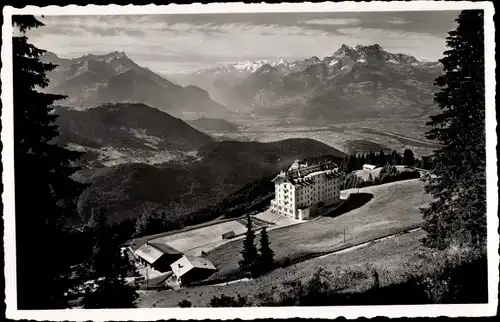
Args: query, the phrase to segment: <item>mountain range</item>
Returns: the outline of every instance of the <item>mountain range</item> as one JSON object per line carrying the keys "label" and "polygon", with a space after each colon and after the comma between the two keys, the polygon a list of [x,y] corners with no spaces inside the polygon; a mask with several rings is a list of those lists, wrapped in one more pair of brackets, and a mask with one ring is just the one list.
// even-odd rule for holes
{"label": "mountain range", "polygon": [[344,44],[330,56],[320,59],[315,56],[308,59],[290,62],[284,60],[237,63],[199,71],[182,77],[178,75],[173,76],[179,83],[192,84],[205,89],[231,109],[246,111],[263,116],[281,118],[296,118],[312,121],[337,121],[370,117],[412,117],[425,116],[435,111],[433,100],[435,78],[442,73],[442,65],[438,62],[419,61],[415,57],[404,54],[389,53],[380,46],[376,45],[350,47]]}
{"label": "mountain range", "polygon": [[143,103],[167,112],[173,115],[187,119],[194,119],[202,116],[211,117],[222,117],[228,114],[228,110],[223,105],[212,100],[206,91],[196,86],[180,86],[171,82],[165,78],[147,68],[141,67],[132,60],[123,52],[114,52],[104,55],[97,55],[89,54],[78,58],[70,59],[59,58],[55,53],[47,52],[40,58],[44,62],[48,62],[57,65],[55,69],[47,74],[51,84],[44,91],[67,95],[67,99],[60,101],[61,105],[82,109],[109,103]]}

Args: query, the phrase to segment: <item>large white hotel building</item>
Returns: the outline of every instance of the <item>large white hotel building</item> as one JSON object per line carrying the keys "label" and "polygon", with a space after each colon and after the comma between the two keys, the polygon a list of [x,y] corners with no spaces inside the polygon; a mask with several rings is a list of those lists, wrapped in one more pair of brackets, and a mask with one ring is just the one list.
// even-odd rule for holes
{"label": "large white hotel building", "polygon": [[331,162],[325,162],[313,165],[303,164],[296,160],[295,163],[286,171],[282,171],[273,181],[275,184],[275,198],[271,202],[271,212],[302,220],[316,215],[321,208],[330,206],[340,202],[340,188],[342,175],[335,164]]}

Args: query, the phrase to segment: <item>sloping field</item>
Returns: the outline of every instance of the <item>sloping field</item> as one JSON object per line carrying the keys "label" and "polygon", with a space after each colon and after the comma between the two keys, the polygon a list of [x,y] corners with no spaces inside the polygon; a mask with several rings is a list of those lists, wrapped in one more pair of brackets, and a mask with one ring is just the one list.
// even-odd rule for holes
{"label": "sloping field", "polygon": [[259,278],[245,282],[236,283],[225,286],[203,286],[173,290],[168,290],[156,292],[142,293],[139,299],[139,307],[176,307],[180,301],[185,299],[189,301],[195,306],[208,306],[211,298],[223,295],[236,297],[238,294],[244,297],[252,297],[264,291],[269,291],[276,285],[289,281],[308,278],[320,267],[328,270],[332,270],[339,266],[347,268],[369,265],[376,267],[380,274],[380,282],[382,286],[391,283],[397,282],[402,276],[404,268],[402,264],[409,261],[413,262],[419,259],[413,253],[424,249],[419,240],[426,234],[422,231],[417,231],[378,242],[363,248],[322,258],[317,258],[280,269],[275,270]]}
{"label": "sloping field", "polygon": [[[178,233],[160,237],[150,240],[150,242],[160,243],[164,243],[182,252],[200,248],[201,246],[213,244],[222,240],[222,234],[233,231],[236,236],[246,232],[246,223],[244,219],[235,219],[237,220],[228,221],[207,226]],[[262,226],[264,224],[259,221],[253,221],[253,227],[257,228]]]}
{"label": "sloping field", "polygon": [[[359,189],[359,196],[373,195],[372,199],[360,207],[336,217],[321,217],[306,223],[277,229],[269,231],[271,247],[275,253],[275,260],[280,261],[289,260],[293,261],[313,255],[336,250],[349,245],[354,245],[419,225],[423,221],[419,209],[430,201],[431,197],[425,194],[422,181],[415,179]],[[233,274],[238,270],[238,263],[242,246],[242,240],[237,240],[228,243],[208,253],[207,257],[219,270],[210,278],[217,278]],[[343,192],[344,194],[357,193],[358,189]],[[344,240],[344,228],[345,230],[345,243]]]}

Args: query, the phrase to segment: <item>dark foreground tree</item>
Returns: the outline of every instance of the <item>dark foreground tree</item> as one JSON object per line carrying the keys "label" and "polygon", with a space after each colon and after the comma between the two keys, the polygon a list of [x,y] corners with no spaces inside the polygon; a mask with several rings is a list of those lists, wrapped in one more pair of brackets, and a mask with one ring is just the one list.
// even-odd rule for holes
{"label": "dark foreground tree", "polygon": [[261,232],[260,247],[260,252],[258,264],[258,270],[260,274],[265,273],[273,269],[274,265],[274,253],[270,247],[270,242],[266,227],[264,227]]}
{"label": "dark foreground tree", "polygon": [[258,253],[255,244],[255,234],[252,228],[252,224],[251,219],[249,215],[247,215],[247,230],[246,235],[241,253],[242,258],[239,262],[240,269],[244,272],[248,273],[252,276],[255,276],[258,260]]}
{"label": "dark foreground tree", "polygon": [[384,149],[381,149],[378,155],[378,163],[380,166],[384,166],[387,162],[385,154],[383,150]]}
{"label": "dark foreground tree", "polygon": [[40,62],[39,57],[45,52],[30,44],[25,34],[27,30],[44,25],[32,16],[12,16],[13,26],[16,33],[12,40],[13,52],[14,155],[15,179],[16,256],[17,266],[17,297],[19,309],[46,309],[65,308],[68,304],[65,294],[69,286],[69,264],[66,256],[61,256],[60,249],[65,246],[64,237],[64,227],[65,217],[76,215],[76,199],[83,188],[69,177],[77,170],[73,162],[80,158],[80,153],[70,151],[51,143],[58,134],[58,129],[54,122],[57,116],[50,113],[54,102],[65,96],[43,93],[38,90],[48,85],[47,72],[55,68],[55,65]]}
{"label": "dark foreground tree", "polygon": [[90,271],[88,275],[92,282],[89,286],[83,299],[83,308],[131,308],[135,307],[135,302],[138,297],[137,291],[135,286],[127,284],[125,278],[132,267],[127,257],[121,253],[120,246],[110,232],[110,228],[107,224],[104,212],[98,209],[93,214],[91,220],[91,228],[94,234],[95,243],[90,261]]}
{"label": "dark foreground tree", "polygon": [[410,149],[405,149],[404,152],[403,157],[403,161],[404,165],[412,167],[415,165],[415,159],[413,151]]}
{"label": "dark foreground tree", "polygon": [[427,137],[440,143],[442,147],[433,154],[434,168],[432,172],[433,176],[427,182],[426,191],[438,199],[423,210],[424,227],[428,234],[425,244],[439,248],[444,248],[452,243],[482,245],[486,242],[486,189],[485,170],[486,164],[485,151],[485,107],[484,84],[484,49],[483,10],[465,10],[459,16],[457,29],[448,33],[447,44],[451,49],[444,53],[444,57],[440,60],[444,67],[445,74],[437,78],[435,83],[442,88],[434,97],[443,112],[432,117],[429,123],[433,128],[427,133]]}

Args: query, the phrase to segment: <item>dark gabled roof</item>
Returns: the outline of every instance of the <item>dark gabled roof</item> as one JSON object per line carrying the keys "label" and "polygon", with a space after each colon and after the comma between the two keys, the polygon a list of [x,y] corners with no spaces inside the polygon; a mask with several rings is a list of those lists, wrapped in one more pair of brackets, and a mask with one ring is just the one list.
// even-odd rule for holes
{"label": "dark gabled roof", "polygon": [[181,252],[175,249],[167,244],[163,243],[149,242],[150,245],[154,247],[160,251],[165,254],[176,255],[182,254]]}

